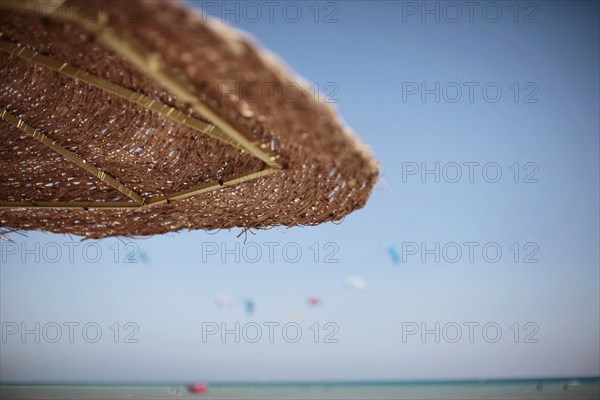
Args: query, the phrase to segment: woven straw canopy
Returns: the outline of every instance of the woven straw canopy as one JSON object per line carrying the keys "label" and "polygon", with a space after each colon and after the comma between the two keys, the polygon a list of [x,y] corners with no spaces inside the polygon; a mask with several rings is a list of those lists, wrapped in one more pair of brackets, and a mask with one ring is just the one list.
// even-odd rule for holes
{"label": "woven straw canopy", "polygon": [[248,228],[307,225],[339,220],[365,204],[378,177],[378,164],[338,119],[334,111],[269,54],[259,49],[241,34],[172,1],[97,1],[2,0],[0,12],[0,226],[22,230],[41,230],[92,237],[149,235],[185,229]]}

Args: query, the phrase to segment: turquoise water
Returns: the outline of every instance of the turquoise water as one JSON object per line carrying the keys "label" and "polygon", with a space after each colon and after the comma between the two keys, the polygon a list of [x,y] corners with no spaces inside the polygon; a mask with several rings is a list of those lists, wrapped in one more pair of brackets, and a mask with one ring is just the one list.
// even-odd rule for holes
{"label": "turquoise water", "polygon": [[445,399],[497,399],[600,399],[600,378],[573,379],[466,382],[364,383],[314,383],[292,384],[209,384],[209,391],[205,394],[197,395],[189,393],[184,385],[4,385],[0,385],[0,399],[40,399],[49,400],[92,399],[96,400],[111,399],[245,399],[311,399],[315,400],[336,399],[342,400],[365,399],[418,399],[422,400]]}

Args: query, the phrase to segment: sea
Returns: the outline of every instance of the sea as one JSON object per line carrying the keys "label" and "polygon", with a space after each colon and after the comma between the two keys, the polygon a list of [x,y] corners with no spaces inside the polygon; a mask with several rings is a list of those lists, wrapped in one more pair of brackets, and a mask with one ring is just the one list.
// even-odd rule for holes
{"label": "sea", "polygon": [[510,380],[422,382],[331,382],[297,383],[207,383],[207,392],[199,394],[191,393],[187,384],[89,384],[85,385],[61,384],[0,384],[0,399],[62,400],[147,399],[196,399],[207,400],[268,399],[295,400],[306,399],[319,400],[334,399],[338,400],[399,399],[431,400],[438,399],[474,400],[535,399],[600,399],[600,377],[588,378],[538,379]]}

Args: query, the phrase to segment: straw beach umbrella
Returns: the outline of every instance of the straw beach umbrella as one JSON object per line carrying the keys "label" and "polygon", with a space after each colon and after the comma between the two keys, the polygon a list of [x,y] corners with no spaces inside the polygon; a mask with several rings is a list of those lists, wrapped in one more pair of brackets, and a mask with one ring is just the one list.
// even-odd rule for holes
{"label": "straw beach umbrella", "polygon": [[240,32],[212,20],[176,1],[39,1],[2,0],[0,22],[0,226],[23,230],[41,230],[93,237],[150,235],[186,229],[245,228],[309,225],[338,220],[364,206],[378,177],[378,164],[370,153],[339,120],[334,110],[269,53],[261,49]]}

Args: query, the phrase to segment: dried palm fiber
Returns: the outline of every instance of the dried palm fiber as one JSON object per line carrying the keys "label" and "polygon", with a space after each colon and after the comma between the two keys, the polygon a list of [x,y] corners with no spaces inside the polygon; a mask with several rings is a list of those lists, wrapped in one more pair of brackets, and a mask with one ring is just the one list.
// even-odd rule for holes
{"label": "dried palm fiber", "polygon": [[261,50],[241,34],[176,2],[139,1],[3,0],[0,21],[0,169],[0,226],[23,230],[42,230],[98,238],[110,236],[143,236],[186,229],[247,228],[310,225],[339,220],[351,212],[364,206],[378,177],[378,165],[369,152],[338,119],[333,109],[322,101],[268,52]]}

